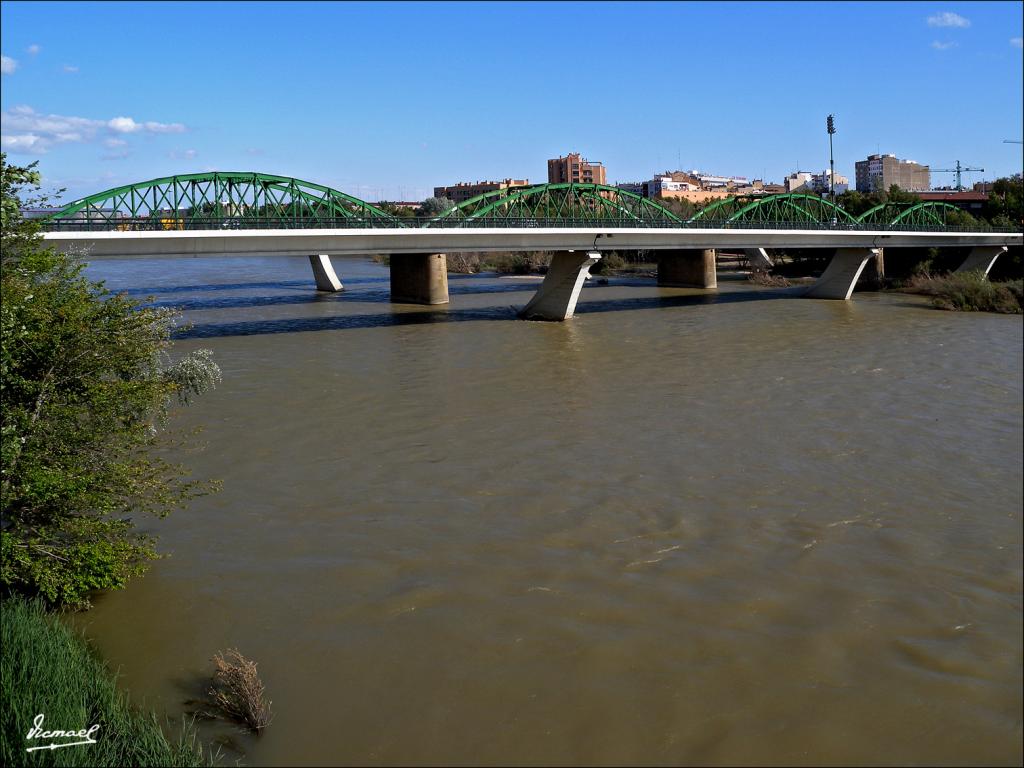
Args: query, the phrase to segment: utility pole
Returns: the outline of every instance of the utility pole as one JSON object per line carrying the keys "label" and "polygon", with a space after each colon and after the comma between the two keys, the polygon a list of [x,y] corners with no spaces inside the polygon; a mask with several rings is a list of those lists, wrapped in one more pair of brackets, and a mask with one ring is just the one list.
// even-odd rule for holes
{"label": "utility pole", "polygon": [[828,114],[826,124],[830,145],[830,176],[829,180],[830,196],[830,202],[834,203],[834,168],[833,145],[832,137],[836,132],[833,114]]}

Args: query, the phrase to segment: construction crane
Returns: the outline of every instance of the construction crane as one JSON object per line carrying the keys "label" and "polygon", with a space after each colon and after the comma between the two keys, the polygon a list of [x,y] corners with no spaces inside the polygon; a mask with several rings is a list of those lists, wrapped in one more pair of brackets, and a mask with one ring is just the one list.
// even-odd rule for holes
{"label": "construction crane", "polygon": [[956,191],[962,191],[963,189],[961,178],[961,174],[967,172],[984,172],[984,168],[978,168],[962,167],[958,159],[956,162],[956,168],[952,169],[929,169],[933,173],[948,172],[956,174]]}
{"label": "construction crane", "polygon": [[1020,140],[1003,140],[1003,143],[1017,144],[1021,144],[1024,143],[1024,141]]}

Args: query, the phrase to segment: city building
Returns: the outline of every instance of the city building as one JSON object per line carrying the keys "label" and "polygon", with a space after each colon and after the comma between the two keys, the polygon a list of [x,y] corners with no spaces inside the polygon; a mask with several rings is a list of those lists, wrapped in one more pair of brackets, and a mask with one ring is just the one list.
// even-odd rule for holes
{"label": "city building", "polygon": [[784,181],[784,185],[786,193],[806,192],[811,191],[811,187],[813,175],[809,172],[801,171],[798,170],[788,176]]}
{"label": "city building", "polygon": [[571,153],[566,156],[548,160],[548,183],[590,183],[607,185],[605,168],[601,162],[589,162],[578,153]]}
{"label": "city building", "polygon": [[886,191],[894,184],[907,191],[927,191],[930,187],[930,172],[928,166],[919,164],[911,160],[900,160],[893,154],[875,154],[862,161],[856,161],[855,168],[856,190],[860,192]]}
{"label": "city building", "polygon": [[[822,193],[828,193],[830,190],[830,171],[824,170],[819,174],[812,174],[810,185],[815,192]],[[849,179],[836,172],[833,177],[834,183],[834,193],[837,195],[847,192],[849,188]]]}
{"label": "city building", "polygon": [[433,196],[439,198],[447,198],[451,200],[457,205],[479,195],[489,192],[517,187],[529,186],[529,181],[525,179],[521,180],[507,178],[501,181],[462,182],[449,186],[435,187]]}
{"label": "city building", "polygon": [[745,177],[724,176],[709,174],[696,170],[692,170],[688,172],[691,177],[697,180],[701,188],[706,190],[720,188],[729,188],[746,187],[750,184],[749,180]]}

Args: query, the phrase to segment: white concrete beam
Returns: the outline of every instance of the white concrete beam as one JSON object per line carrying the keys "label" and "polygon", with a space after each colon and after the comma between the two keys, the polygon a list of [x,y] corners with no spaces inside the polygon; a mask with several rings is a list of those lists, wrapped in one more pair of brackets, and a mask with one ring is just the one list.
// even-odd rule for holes
{"label": "white concrete beam", "polygon": [[318,255],[310,255],[309,258],[313,271],[318,291],[329,292],[339,292],[343,290],[343,286],[336,274],[331,263],[329,255],[324,254]]}
{"label": "white concrete beam", "polygon": [[803,296],[811,298],[848,300],[860,275],[868,261],[877,254],[877,249],[867,248],[839,248],[836,252],[826,269],[818,280]]}
{"label": "white concrete beam", "polygon": [[44,239],[59,249],[89,250],[87,258],[147,256],[306,255],[313,253],[352,255],[388,253],[449,253],[465,251],[585,251],[591,249],[599,236],[603,247],[622,250],[661,249],[834,248],[862,247],[1020,245],[1024,238],[1020,233],[910,232],[894,231],[653,228],[620,229],[583,228],[437,228],[269,230],[184,230],[120,232],[45,232]]}
{"label": "white concrete beam", "polygon": [[581,291],[591,266],[599,261],[601,257],[599,252],[566,251],[555,254],[544,280],[535,295],[519,314],[522,319],[561,321],[572,317]]}
{"label": "white concrete beam", "polygon": [[772,269],[774,265],[771,258],[767,255],[766,248],[748,248],[743,250],[746,257],[752,270],[757,270],[766,271]]}
{"label": "white concrete beam", "polygon": [[1000,255],[1008,250],[1006,246],[975,246],[968,255],[965,260],[954,272],[982,271],[984,276],[987,276],[998,257]]}

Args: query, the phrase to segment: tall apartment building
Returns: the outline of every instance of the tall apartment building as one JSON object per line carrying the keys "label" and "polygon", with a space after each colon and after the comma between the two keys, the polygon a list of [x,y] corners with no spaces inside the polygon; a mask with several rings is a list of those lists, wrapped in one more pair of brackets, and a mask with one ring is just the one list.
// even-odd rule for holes
{"label": "tall apartment building", "polygon": [[930,189],[930,168],[910,160],[900,160],[893,154],[875,154],[862,161],[857,161],[855,165],[856,190],[860,192],[885,191],[894,184],[904,190],[913,191],[924,191]]}
{"label": "tall apartment building", "polygon": [[566,156],[548,160],[548,183],[590,183],[606,185],[606,168],[599,162],[592,163],[581,157],[580,153],[571,153]]}
{"label": "tall apartment building", "polygon": [[517,187],[529,186],[529,181],[525,179],[521,180],[507,178],[501,181],[462,182],[449,186],[434,187],[434,197],[444,197],[450,199],[457,205],[479,195],[489,192]]}

